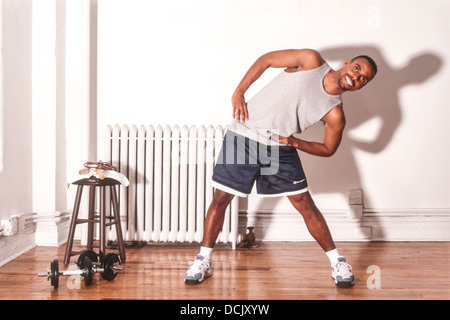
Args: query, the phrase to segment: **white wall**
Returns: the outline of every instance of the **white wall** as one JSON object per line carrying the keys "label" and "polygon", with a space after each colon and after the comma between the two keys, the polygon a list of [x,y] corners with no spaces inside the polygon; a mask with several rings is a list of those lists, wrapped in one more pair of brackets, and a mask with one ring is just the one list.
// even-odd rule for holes
{"label": "white wall", "polygon": [[32,207],[32,115],[31,101],[32,97],[31,46],[32,32],[31,27],[32,7],[31,0],[18,0],[10,1],[2,0],[2,35],[3,91],[3,107],[0,128],[3,141],[3,167],[0,171],[0,217],[2,218],[22,212],[30,212]]}
{"label": "white wall", "polygon": [[[196,1],[99,0],[98,116],[99,132],[108,124],[228,124],[231,119],[230,96],[245,72],[257,57],[270,50],[307,47],[319,50],[334,68],[340,68],[343,61],[358,54],[369,54],[378,62],[379,73],[373,83],[360,92],[345,94],[343,98],[348,122],[343,143],[335,156],[328,160],[301,154],[315,202],[323,209],[344,209],[346,205],[346,191],[353,188],[363,188],[366,208],[385,209],[432,208],[450,208],[449,184],[450,174],[448,162],[450,156],[448,120],[450,116],[450,96],[446,93],[450,77],[450,41],[448,37],[449,26],[446,15],[450,10],[450,2],[444,0],[418,1],[365,1],[239,0]],[[290,210],[290,204],[284,199],[260,200],[252,196],[248,201],[241,201],[241,209]],[[248,99],[279,70],[270,70],[249,90]],[[321,139],[322,129],[318,125],[302,136],[312,139]]]}
{"label": "white wall", "polygon": [[[95,159],[97,143],[96,132],[96,105],[92,88],[91,56],[93,51],[90,43],[94,29],[89,26],[96,15],[94,0],[2,0],[2,22],[3,104],[1,109],[2,115],[0,124],[3,159],[0,169],[0,218],[22,213],[61,211],[73,206],[73,195],[68,197],[66,184],[69,178],[77,173],[87,159]],[[95,13],[91,18],[91,5]]]}
{"label": "white wall", "polygon": [[[0,173],[0,218],[22,212],[65,209],[72,206],[70,198],[66,201],[64,181],[86,160],[95,157],[96,131],[102,132],[106,123],[165,124],[228,124],[231,119],[230,100],[232,92],[247,69],[259,55],[271,50],[308,47],[320,50],[333,67],[338,68],[345,59],[360,53],[367,53],[377,60],[380,70],[376,79],[363,91],[343,96],[349,125],[341,148],[332,159],[322,159],[301,154],[312,192],[320,209],[346,209],[345,193],[352,188],[363,188],[366,207],[378,210],[441,209],[448,213],[450,206],[447,183],[450,179],[448,138],[449,98],[446,92],[450,76],[448,63],[450,52],[446,14],[450,8],[449,1],[350,1],[250,0],[246,1],[204,0],[189,1],[99,0],[98,67],[98,89],[94,85],[97,67],[93,5],[97,1],[81,0],[46,0],[44,4],[28,0],[2,0],[3,82],[2,134],[3,169]],[[285,199],[260,200],[253,197],[241,203],[241,210],[287,211],[292,209]],[[51,80],[44,84],[39,81],[48,76],[38,66],[40,53],[54,69]],[[280,71],[270,69],[249,91],[248,98]],[[321,139],[322,130],[319,126],[304,134],[304,138]],[[51,128],[50,143],[33,136],[33,131],[42,136],[48,124]],[[41,205],[39,196],[49,189],[53,194]],[[32,95],[40,86],[52,96]],[[46,25],[41,31],[33,29],[33,21]],[[52,106],[45,106],[44,99],[51,99]],[[46,41],[42,51],[33,49],[42,44]],[[39,112],[39,108],[50,110],[50,114]],[[51,12],[42,9],[47,4]],[[50,179],[44,174],[49,169]]]}

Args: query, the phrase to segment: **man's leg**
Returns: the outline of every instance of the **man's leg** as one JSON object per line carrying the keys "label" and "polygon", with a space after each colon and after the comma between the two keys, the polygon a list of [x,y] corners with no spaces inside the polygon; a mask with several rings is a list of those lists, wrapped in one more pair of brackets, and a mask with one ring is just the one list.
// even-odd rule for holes
{"label": "man's leg", "polygon": [[308,230],[312,236],[318,243],[325,252],[331,251],[336,248],[327,224],[323,216],[319,210],[316,206],[309,192],[305,192],[296,195],[288,196],[288,198],[294,207],[303,217]]}
{"label": "man's leg", "polygon": [[202,247],[213,248],[217,238],[222,228],[224,222],[225,212],[226,209],[233,199],[234,195],[226,192],[216,188],[213,199],[208,210],[205,222],[202,244]]}
{"label": "man's leg", "polygon": [[234,197],[234,195],[218,189],[216,189],[213,199],[208,210],[205,222],[204,233],[200,251],[192,265],[186,273],[185,278],[185,284],[198,284],[208,277],[212,275],[210,254],[224,223],[225,211],[228,206]]}
{"label": "man's leg", "polygon": [[327,255],[329,259],[333,270],[332,272],[332,276],[335,280],[336,285],[343,287],[350,287],[353,283],[354,277],[351,271],[351,266],[346,262],[345,258],[339,255],[324,217],[316,206],[309,192],[298,194],[288,197],[290,201],[298,212],[302,215],[309,232],[318,243]]}

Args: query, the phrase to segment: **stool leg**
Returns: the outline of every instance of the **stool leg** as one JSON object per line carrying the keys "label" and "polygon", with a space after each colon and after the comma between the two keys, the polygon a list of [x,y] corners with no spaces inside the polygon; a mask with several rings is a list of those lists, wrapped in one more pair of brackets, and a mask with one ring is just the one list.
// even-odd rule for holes
{"label": "stool leg", "polygon": [[105,215],[105,205],[106,207],[105,198],[105,186],[100,186],[100,200],[99,198],[100,204],[100,236],[99,253],[100,261],[103,261],[103,258],[106,252],[105,249],[106,248],[105,241],[106,226],[105,225],[106,220]]}
{"label": "stool leg", "polygon": [[69,264],[70,260],[70,254],[72,250],[73,243],[75,230],[80,206],[83,187],[82,185],[79,185],[77,189],[77,190],[74,207],[72,215],[72,218],[69,231],[68,240],[66,246],[66,248],[64,260],[64,265],[66,266]]}
{"label": "stool leg", "polygon": [[[95,206],[95,186],[90,186],[89,207],[89,212],[88,219],[90,220],[94,220]],[[88,222],[88,228],[87,243],[87,247],[88,251],[93,249],[94,231],[94,222]]]}
{"label": "stool leg", "polygon": [[114,219],[116,223],[116,230],[119,249],[119,254],[122,261],[126,260],[125,248],[124,247],[122,231],[120,218],[120,214],[118,206],[117,196],[115,186],[111,186],[110,188],[111,190],[112,202],[114,214]]}

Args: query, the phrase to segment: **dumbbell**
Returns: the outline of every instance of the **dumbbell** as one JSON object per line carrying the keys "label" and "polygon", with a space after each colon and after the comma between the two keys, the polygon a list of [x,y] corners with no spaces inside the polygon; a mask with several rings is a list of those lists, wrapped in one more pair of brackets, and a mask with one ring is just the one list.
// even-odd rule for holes
{"label": "dumbbell", "polygon": [[85,261],[86,256],[92,263],[92,265],[96,268],[94,272],[100,272],[103,279],[109,281],[113,280],[117,276],[118,272],[115,271],[124,269],[120,264],[120,260],[118,255],[114,253],[109,253],[104,257],[102,262],[98,262],[98,258],[96,253],[91,250],[85,250],[81,252],[79,257],[75,262],[80,269],[85,269]]}
{"label": "dumbbell", "polygon": [[[101,273],[102,278],[108,281],[113,280],[117,275],[119,273],[114,271],[119,270],[123,270],[122,266],[118,265],[120,262],[119,258],[116,254],[112,253],[106,255],[101,264],[97,262],[97,257],[94,252],[86,250],[81,254],[77,261],[78,270],[73,270],[59,271],[58,259],[55,259],[51,262],[50,267],[46,272],[38,273],[38,277],[47,277],[47,280],[51,278],[51,284],[56,290],[59,285],[59,275],[80,275],[84,277],[85,286],[89,286],[92,282],[93,273],[97,272]],[[92,262],[91,258],[96,261]]]}
{"label": "dumbbell", "polygon": [[59,286],[59,278],[61,275],[66,276],[76,275],[80,275],[84,277],[85,286],[89,286],[92,282],[92,277],[94,270],[94,268],[90,259],[86,257],[84,263],[84,269],[73,270],[59,271],[59,264],[57,259],[54,259],[50,264],[50,269],[47,270],[47,272],[42,272],[38,273],[38,277],[47,277],[47,280],[51,278],[51,285],[57,290]]}

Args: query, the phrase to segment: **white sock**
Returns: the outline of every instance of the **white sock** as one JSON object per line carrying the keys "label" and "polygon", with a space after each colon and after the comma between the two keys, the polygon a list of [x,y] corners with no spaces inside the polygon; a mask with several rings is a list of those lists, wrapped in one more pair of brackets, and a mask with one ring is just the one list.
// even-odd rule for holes
{"label": "white sock", "polygon": [[208,260],[212,260],[210,259],[213,248],[210,248],[201,246],[199,255],[201,255]]}
{"label": "white sock", "polygon": [[338,257],[340,257],[340,256],[337,249],[333,249],[333,250],[326,252],[326,254],[328,257],[332,266],[336,265],[336,264],[338,261]]}

